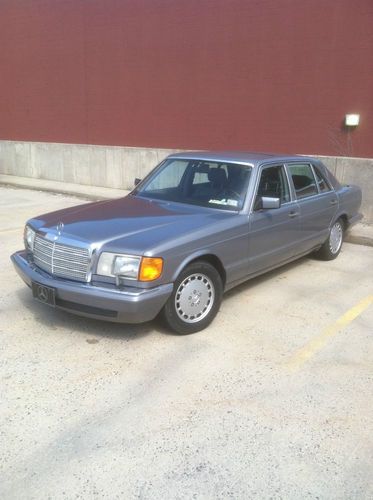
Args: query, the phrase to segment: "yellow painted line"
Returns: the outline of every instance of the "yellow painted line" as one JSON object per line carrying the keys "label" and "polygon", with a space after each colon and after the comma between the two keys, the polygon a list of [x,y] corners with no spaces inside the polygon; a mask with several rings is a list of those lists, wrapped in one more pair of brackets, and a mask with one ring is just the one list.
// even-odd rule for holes
{"label": "yellow painted line", "polygon": [[367,297],[350,309],[335,322],[324,330],[321,334],[314,338],[302,348],[295,352],[285,366],[292,371],[295,371],[302,367],[308,360],[325,347],[330,338],[334,336],[365,311],[373,302],[373,295]]}

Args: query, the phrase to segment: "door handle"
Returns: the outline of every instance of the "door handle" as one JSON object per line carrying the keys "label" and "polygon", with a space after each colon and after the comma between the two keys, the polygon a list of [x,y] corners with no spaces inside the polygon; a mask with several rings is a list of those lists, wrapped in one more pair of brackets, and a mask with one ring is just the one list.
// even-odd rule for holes
{"label": "door handle", "polygon": [[337,200],[335,199],[334,199],[330,201],[331,206],[332,205],[336,205],[337,204]]}
{"label": "door handle", "polygon": [[288,214],[289,217],[292,218],[293,218],[299,215],[299,212],[294,211],[290,211]]}

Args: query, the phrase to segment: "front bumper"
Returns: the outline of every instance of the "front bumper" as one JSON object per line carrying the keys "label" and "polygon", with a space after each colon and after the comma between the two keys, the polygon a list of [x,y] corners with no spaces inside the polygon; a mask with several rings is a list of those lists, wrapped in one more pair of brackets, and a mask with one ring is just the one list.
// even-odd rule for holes
{"label": "front bumper", "polygon": [[167,284],[148,289],[127,288],[122,290],[101,286],[96,286],[89,283],[82,283],[54,277],[42,271],[27,259],[26,251],[20,251],[13,254],[11,258],[17,272],[25,283],[30,287],[35,282],[55,289],[56,307],[78,315],[117,322],[132,323],[141,323],[154,319],[163,307],[173,290],[173,284]]}

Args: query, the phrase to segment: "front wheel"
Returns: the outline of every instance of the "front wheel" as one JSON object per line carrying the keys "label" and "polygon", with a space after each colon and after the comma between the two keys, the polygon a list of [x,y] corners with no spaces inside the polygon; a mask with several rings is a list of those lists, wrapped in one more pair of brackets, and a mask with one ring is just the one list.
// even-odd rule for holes
{"label": "front wheel", "polygon": [[341,250],[343,241],[344,233],[344,223],[342,219],[338,219],[332,226],[330,229],[328,238],[322,246],[316,253],[317,256],[324,260],[332,260],[336,258],[339,254]]}
{"label": "front wheel", "polygon": [[198,261],[191,264],[184,269],[176,280],[173,292],[164,307],[161,314],[167,326],[177,333],[183,335],[197,332],[207,327],[215,317],[219,309],[221,303],[223,291],[223,286],[221,277],[216,268],[207,262],[202,261]]}

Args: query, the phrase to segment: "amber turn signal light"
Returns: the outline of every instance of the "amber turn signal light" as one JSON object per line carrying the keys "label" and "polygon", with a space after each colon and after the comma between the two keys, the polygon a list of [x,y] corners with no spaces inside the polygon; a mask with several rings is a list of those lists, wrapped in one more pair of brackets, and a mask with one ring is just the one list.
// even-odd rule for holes
{"label": "amber turn signal light", "polygon": [[162,273],[163,267],[163,258],[157,258],[143,257],[141,261],[139,276],[139,281],[152,281],[160,277]]}

